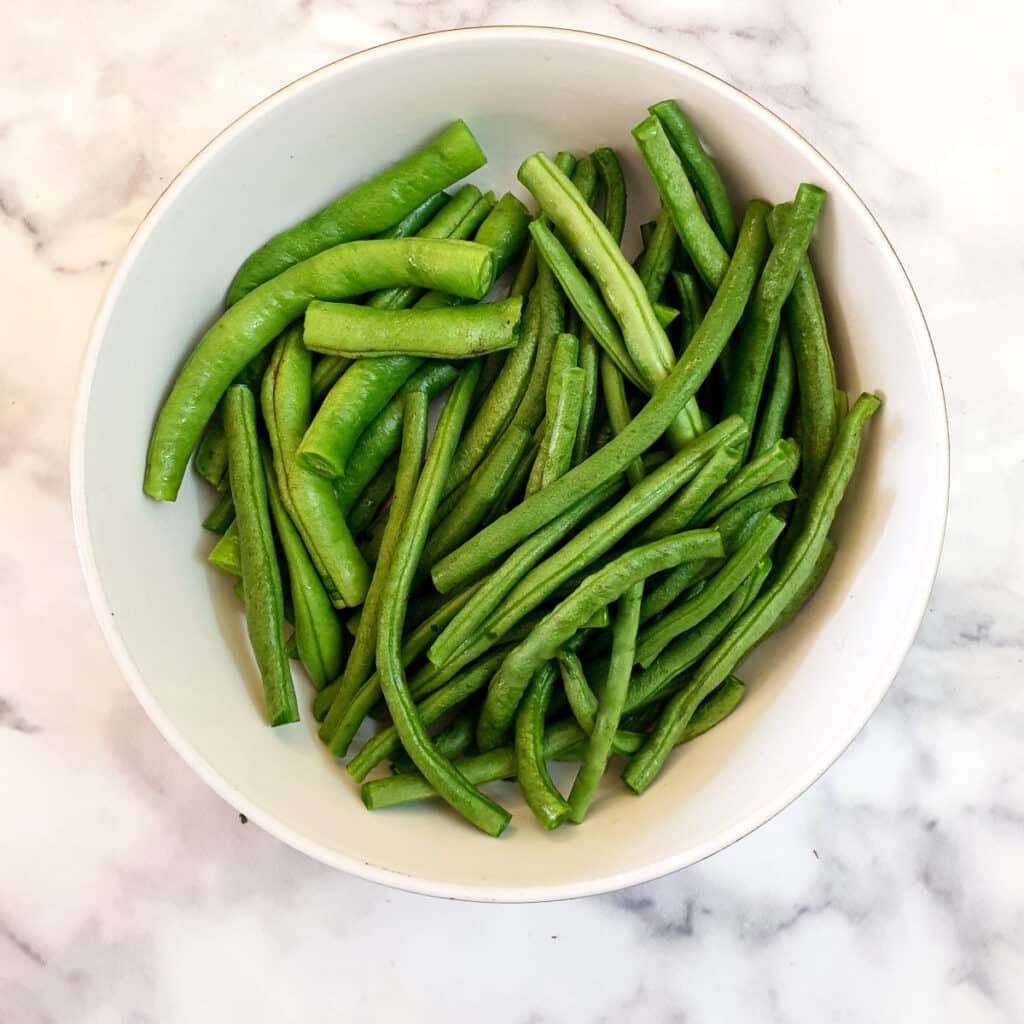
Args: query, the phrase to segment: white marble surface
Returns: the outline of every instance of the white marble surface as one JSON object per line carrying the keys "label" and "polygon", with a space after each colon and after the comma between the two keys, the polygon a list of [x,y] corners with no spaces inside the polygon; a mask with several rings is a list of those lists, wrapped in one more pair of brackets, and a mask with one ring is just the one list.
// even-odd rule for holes
{"label": "white marble surface", "polygon": [[[472,1021],[1018,1022],[1024,1019],[1024,703],[1020,509],[1024,504],[1024,442],[1017,405],[1024,380],[1020,181],[1024,157],[1023,11],[1018,2],[918,3],[483,0],[251,3],[188,0],[175,4],[13,0],[0,53],[0,304],[5,312],[0,419],[0,592],[5,670],[0,677],[0,1013],[3,1024],[334,1019]],[[696,868],[615,896],[533,907],[467,906],[395,893],[324,869],[237,818],[170,750],[132,699],[94,625],[77,569],[68,510],[67,453],[72,395],[91,317],[110,271],[138,220],[175,171],[220,128],[267,93],[317,65],[401,34],[483,23],[559,24],[625,36],[688,58],[750,92],[795,125],[841,169],[880,218],[914,280],[934,334],[949,404],[954,484],[946,549],[927,619],[890,696],[848,753],[808,794],[758,833]]]}

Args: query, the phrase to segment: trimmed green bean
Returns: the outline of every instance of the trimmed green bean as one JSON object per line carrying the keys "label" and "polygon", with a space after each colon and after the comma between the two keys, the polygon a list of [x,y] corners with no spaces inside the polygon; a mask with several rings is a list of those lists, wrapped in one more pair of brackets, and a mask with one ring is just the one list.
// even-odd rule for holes
{"label": "trimmed green bean", "polygon": [[738,343],[730,367],[724,407],[724,412],[742,415],[752,430],[754,423],[779,325],[783,304],[789,295],[808,248],[825,196],[824,190],[803,182],[798,188],[789,217],[770,253],[739,334]]}
{"label": "trimmed green bean", "polygon": [[291,267],[333,246],[379,233],[397,223],[435,193],[483,166],[487,159],[463,120],[456,120],[428,145],[340,197],[310,218],[276,235],[249,256],[236,274],[228,293],[228,304],[233,305],[259,285],[285,272]]}
{"label": "trimmed green bean", "polygon": [[297,530],[290,519],[279,491],[270,451],[264,447],[263,458],[269,507],[277,536],[287,565],[295,628],[293,633],[296,655],[301,661],[316,690],[324,688],[340,671],[343,658],[344,643],[343,630],[327,593]]}
{"label": "trimmed green bean", "polygon": [[473,363],[461,373],[442,414],[420,478],[411,508],[399,539],[385,588],[378,636],[377,657],[381,688],[402,744],[419,770],[450,806],[487,834],[498,837],[507,826],[510,816],[504,809],[475,789],[453,765],[438,753],[418,716],[407,683],[401,657],[401,638],[405,613],[412,582],[428,531],[441,497],[441,491],[465,422],[480,366]]}
{"label": "trimmed green bean", "polygon": [[559,480],[505,514],[436,565],[432,572],[435,584],[444,592],[475,576],[483,568],[545,524],[586,493],[619,474],[638,455],[654,444],[708,375],[741,316],[754,285],[767,244],[765,224],[767,205],[756,200],[748,206],[734,257],[722,285],[692,341],[671,374],[625,431]]}
{"label": "trimmed green bean", "polygon": [[538,668],[532,679],[516,716],[514,740],[519,787],[526,803],[545,830],[552,830],[560,825],[569,813],[569,805],[553,783],[547,769],[544,753],[545,720],[554,688],[555,670],[551,662]]}
{"label": "trimmed green bean", "polygon": [[672,698],[647,742],[626,766],[622,779],[636,792],[642,792],[654,779],[694,710],[703,698],[725,679],[739,662],[772,628],[813,576],[830,527],[855,466],[864,426],[881,404],[875,395],[861,394],[840,429],[832,452],[819,480],[806,522],[797,541],[787,554],[775,579],[729,629],[701,663],[688,687]]}
{"label": "trimmed green bean", "polygon": [[235,518],[234,505],[230,490],[226,490],[203,520],[202,524],[205,529],[218,534],[223,535]]}
{"label": "trimmed green bean", "polygon": [[235,385],[229,389],[224,406],[224,423],[228,442],[230,482],[236,505],[236,518],[248,634],[263,683],[265,706],[269,724],[275,726],[299,720],[298,709],[285,647],[283,591],[271,526],[266,483],[257,433],[256,401],[250,388],[244,385]]}
{"label": "trimmed green bean", "polygon": [[670,212],[663,206],[655,223],[655,227],[637,265],[637,272],[651,302],[656,304],[662,294],[665,284],[674,262],[677,235]]}
{"label": "trimmed green bean", "polygon": [[680,239],[704,282],[713,291],[720,287],[729,263],[729,255],[705,218],[691,184],[672,146],[663,124],[657,116],[651,115],[633,129],[632,133],[674,223]]}
{"label": "trimmed green bean", "polygon": [[224,313],[199,341],[182,369],[158,415],[148,448],[144,492],[156,500],[175,500],[190,454],[225,391],[239,372],[316,299],[342,300],[376,288],[396,284],[420,285],[471,298],[482,298],[493,284],[496,263],[491,249],[473,242],[409,238],[352,242],[334,247],[290,268],[279,276],[253,290]]}
{"label": "trimmed green bean", "polygon": [[241,566],[239,549],[238,526],[234,519],[208,554],[208,560],[213,566],[230,575],[241,576]]}
{"label": "trimmed green bean", "polygon": [[693,558],[718,557],[723,553],[718,531],[710,530],[680,534],[628,551],[589,577],[570,595],[562,601],[537,624],[526,638],[509,653],[492,682],[483,703],[477,729],[478,746],[485,751],[498,746],[510,725],[523,693],[533,674],[544,662],[556,656],[559,648],[584,624],[597,609],[616,600],[634,583]]}
{"label": "trimmed green bean", "polygon": [[310,421],[311,397],[311,355],[302,345],[297,328],[293,328],[284,335],[274,350],[262,383],[261,404],[274,459],[275,473],[284,506],[301,536],[334,605],[358,606],[364,598],[369,581],[368,569],[356,546],[329,482],[311,471],[298,460],[297,453]]}
{"label": "trimmed green bean", "polygon": [[715,165],[703,147],[694,129],[674,100],[664,100],[648,108],[660,121],[689,178],[699,194],[715,232],[726,251],[731,253],[736,246],[737,232],[732,208],[723,182]]}
{"label": "trimmed green bean", "polygon": [[582,822],[595,794],[599,782],[607,766],[622,715],[630,682],[636,646],[643,583],[637,583],[628,589],[618,603],[613,630],[612,652],[607,679],[583,763],[574,781],[568,802],[571,821],[578,824]]}

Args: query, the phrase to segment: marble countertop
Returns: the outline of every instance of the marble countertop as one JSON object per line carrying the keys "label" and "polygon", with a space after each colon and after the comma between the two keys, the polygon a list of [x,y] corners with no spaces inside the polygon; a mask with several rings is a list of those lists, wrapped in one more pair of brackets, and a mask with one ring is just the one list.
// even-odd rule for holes
{"label": "marble countertop", "polygon": [[[5,325],[0,444],[0,595],[6,668],[0,680],[0,1020],[10,1024],[331,1019],[527,1022],[1015,1022],[1024,1020],[1024,706],[1022,690],[1024,564],[1018,515],[1024,504],[1024,439],[1018,409],[1023,378],[1021,198],[1024,9],[1013,0],[964,3],[721,2],[498,0],[290,2],[142,4],[97,0],[88,5],[16,2],[0,63],[0,289]],[[425,30],[486,23],[559,24],[629,37],[694,61],[749,92],[793,124],[835,163],[879,217],[914,281],[934,336],[949,406],[954,487],[942,568],[918,639],[884,704],[849,751],[802,799],[751,837],[695,868],[620,894],[551,905],[502,907],[451,903],[398,893],[330,871],[239,820],[162,741],[126,688],[91,616],[73,548],[66,459],[72,400],[90,320],[109,275],[132,230],[171,176],[220,128],[269,92],[311,69],[359,48]]]}

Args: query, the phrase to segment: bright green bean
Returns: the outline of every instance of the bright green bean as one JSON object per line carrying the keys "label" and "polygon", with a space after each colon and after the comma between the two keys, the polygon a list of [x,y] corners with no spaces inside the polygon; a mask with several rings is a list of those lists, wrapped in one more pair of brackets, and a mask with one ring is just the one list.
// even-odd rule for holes
{"label": "bright green bean", "polygon": [[233,305],[259,285],[285,272],[292,266],[336,245],[382,232],[399,221],[435,193],[483,166],[486,158],[464,121],[456,120],[431,143],[337,199],[310,218],[275,236],[248,257],[235,276],[228,293],[228,304]]}
{"label": "bright green bean", "polygon": [[727,481],[700,511],[696,521],[703,523],[710,521],[744,497],[769,484],[789,481],[796,472],[800,457],[799,447],[790,439],[778,441],[744,466]]}
{"label": "bright green bean", "polygon": [[547,769],[544,754],[545,720],[554,688],[555,670],[551,662],[539,668],[532,678],[516,717],[514,742],[519,786],[525,801],[545,830],[553,830],[564,821],[570,810],[569,805],[553,783]]}
{"label": "bright green bean", "polygon": [[765,224],[766,204],[756,201],[748,206],[734,257],[722,285],[692,341],[671,374],[623,432],[559,480],[505,514],[436,565],[432,571],[435,584],[444,592],[475,576],[484,567],[551,520],[580,497],[620,473],[638,455],[654,444],[707,377],[741,316],[758,275],[767,243]]}
{"label": "bright green bean", "polygon": [[269,724],[275,726],[299,720],[298,709],[285,647],[283,591],[271,526],[266,483],[258,440],[256,402],[251,389],[244,385],[236,385],[229,389],[224,408],[224,423],[228,442],[230,483],[235,502],[248,634],[263,683],[265,706]]}

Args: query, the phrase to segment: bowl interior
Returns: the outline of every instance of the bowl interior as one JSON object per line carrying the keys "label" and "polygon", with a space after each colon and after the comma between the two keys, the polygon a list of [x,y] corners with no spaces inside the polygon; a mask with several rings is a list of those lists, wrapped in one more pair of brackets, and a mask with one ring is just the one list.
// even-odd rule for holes
{"label": "bowl interior", "polygon": [[[533,28],[449,33],[403,41],[330,66],[277,94],[223,134],[190,165],[156,206],[133,242],[99,316],[80,407],[73,486],[83,562],[101,623],[134,689],[164,734],[222,795],[281,838],[321,859],[364,876],[422,892],[486,899],[538,899],[602,891],[645,880],[708,855],[763,822],[805,788],[841,752],[878,703],[912,640],[934,576],[945,514],[947,451],[942,397],[926,327],[906,278],[881,232],[848,186],[812,148],[759,105],[698,69],[628,43],[580,34]],[[425,140],[456,115],[469,121],[490,159],[473,180],[501,191],[514,185],[517,166],[532,151],[614,146],[625,161],[630,189],[629,239],[656,212],[656,198],[628,134],[651,102],[675,96],[691,114],[720,165],[737,205],[756,195],[777,203],[792,196],[798,181],[815,181],[830,192],[813,250],[843,387],[876,390],[886,398],[836,528],[839,552],[827,581],[804,612],[742,667],[748,697],[729,721],[675,755],[663,776],[641,800],[608,779],[587,824],[546,835],[536,826],[511,785],[496,790],[516,816],[504,840],[490,840],[434,805],[369,814],[343,769],[319,745],[310,713],[301,725],[271,731],[262,724],[258,683],[230,582],[204,564],[213,538],[199,527],[212,495],[190,472],[176,505],[160,505],[143,498],[141,484],[146,443],[156,409],[189,347],[218,310],[233,272],[251,248]],[[299,678],[301,703],[308,708],[312,690]]]}

